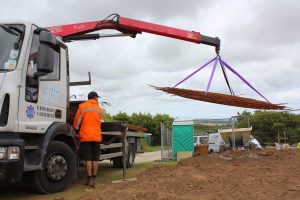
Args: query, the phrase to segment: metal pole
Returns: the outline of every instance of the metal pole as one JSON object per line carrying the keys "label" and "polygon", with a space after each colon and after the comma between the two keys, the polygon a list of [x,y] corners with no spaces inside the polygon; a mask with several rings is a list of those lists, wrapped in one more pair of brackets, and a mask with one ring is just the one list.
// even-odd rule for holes
{"label": "metal pole", "polygon": [[237,118],[233,118],[233,145],[234,151],[236,149],[235,140],[235,119]]}
{"label": "metal pole", "polygon": [[166,129],[167,137],[168,152],[168,156],[167,160],[171,160],[171,150],[170,152],[171,148],[171,142],[170,135],[170,131],[167,127]]}
{"label": "metal pole", "polygon": [[250,128],[250,121],[248,116],[247,115],[248,124],[248,128]]}
{"label": "metal pole", "polygon": [[163,155],[164,145],[163,147],[164,143],[163,140],[164,126],[163,128],[164,124],[163,122],[160,122],[161,130],[161,159],[163,160],[164,159]]}
{"label": "metal pole", "polygon": [[126,127],[124,127],[126,126],[122,127],[122,149],[123,165],[123,180],[124,182],[127,178],[126,169],[126,162],[127,158],[126,151]]}
{"label": "metal pole", "polygon": [[[234,116],[233,116],[229,119],[229,124],[230,124],[230,122],[231,122],[231,129],[232,129],[232,134],[231,134],[231,146],[233,150],[233,146],[235,146],[233,145],[234,138],[233,138],[233,127],[235,127],[233,126],[233,119],[234,119]],[[232,121],[232,122],[231,122]]]}

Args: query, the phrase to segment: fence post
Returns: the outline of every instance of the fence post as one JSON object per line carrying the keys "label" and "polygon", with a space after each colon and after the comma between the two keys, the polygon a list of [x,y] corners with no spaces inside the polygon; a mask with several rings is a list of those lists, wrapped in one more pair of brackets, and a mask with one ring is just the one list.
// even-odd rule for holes
{"label": "fence post", "polygon": [[127,128],[128,127],[124,126],[122,128],[122,151],[123,161],[122,159],[123,163],[123,180],[124,182],[127,178],[126,166],[127,158],[126,147],[127,149],[127,136],[126,132]]}

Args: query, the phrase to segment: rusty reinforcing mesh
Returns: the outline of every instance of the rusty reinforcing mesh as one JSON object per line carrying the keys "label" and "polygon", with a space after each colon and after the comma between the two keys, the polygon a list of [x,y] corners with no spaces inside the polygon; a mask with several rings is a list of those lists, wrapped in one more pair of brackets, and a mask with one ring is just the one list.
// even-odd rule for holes
{"label": "rusty reinforcing mesh", "polygon": [[182,97],[201,101],[219,104],[233,106],[239,107],[256,109],[275,110],[285,110],[289,109],[287,107],[282,105],[283,104],[274,104],[249,98],[240,97],[232,95],[229,95],[217,93],[207,92],[207,94],[203,91],[190,90],[186,89],[170,87],[161,87],[151,86],[158,90],[164,91],[164,92]]}

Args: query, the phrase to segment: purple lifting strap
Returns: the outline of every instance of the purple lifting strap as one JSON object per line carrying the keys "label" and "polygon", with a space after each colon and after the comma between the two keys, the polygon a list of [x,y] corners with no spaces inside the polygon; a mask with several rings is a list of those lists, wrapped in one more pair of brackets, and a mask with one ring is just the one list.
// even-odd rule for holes
{"label": "purple lifting strap", "polygon": [[[179,85],[204,68],[214,61],[215,61],[214,64],[212,72],[205,92],[207,94],[208,90],[209,91],[211,84],[215,71],[218,61],[222,64],[228,69],[241,79],[241,80],[251,88],[258,94],[268,102],[270,103],[267,98],[266,98],[257,90],[244,78],[236,71],[225,62],[223,61],[219,55],[216,56],[216,57],[209,61],[207,63],[200,67],[189,75],[179,82],[173,87],[175,87]],[[233,94],[231,88],[229,87],[232,94]],[[226,76],[225,79],[227,78]]]}
{"label": "purple lifting strap", "polygon": [[206,95],[209,89],[214,75],[217,64],[220,59],[220,58],[218,55],[216,60],[215,60],[211,75],[208,83],[207,88],[205,92]]}
{"label": "purple lifting strap", "polygon": [[199,68],[189,75],[179,82],[173,87],[175,87],[182,83],[198,72],[202,69],[206,67],[208,65],[215,60],[219,59],[218,58],[218,56],[217,56],[211,60]]}
{"label": "purple lifting strap", "polygon": [[245,79],[236,71],[226,63],[222,60],[220,58],[220,60],[224,65],[224,66],[234,73],[236,75],[246,84],[251,88],[263,98],[268,102],[271,103],[259,92]]}

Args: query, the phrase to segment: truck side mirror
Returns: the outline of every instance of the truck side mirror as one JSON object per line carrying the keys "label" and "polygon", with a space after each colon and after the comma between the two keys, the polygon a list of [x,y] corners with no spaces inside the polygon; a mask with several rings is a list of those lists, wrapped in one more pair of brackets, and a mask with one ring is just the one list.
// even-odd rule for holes
{"label": "truck side mirror", "polygon": [[37,70],[38,74],[43,75],[47,75],[45,74],[52,73],[54,70],[54,54],[55,50],[49,46],[44,44],[41,44],[38,49],[37,62]]}
{"label": "truck side mirror", "polygon": [[56,36],[52,34],[48,31],[43,30],[41,31],[40,31],[39,35],[39,39],[41,44],[44,44],[48,45],[52,47],[56,47],[58,45],[57,42]]}
{"label": "truck side mirror", "polygon": [[39,33],[40,39],[40,45],[38,49],[37,62],[37,76],[41,76],[46,75],[49,73],[52,73],[54,70],[55,65],[54,60],[55,48],[58,46],[56,36],[47,31],[42,31]]}

